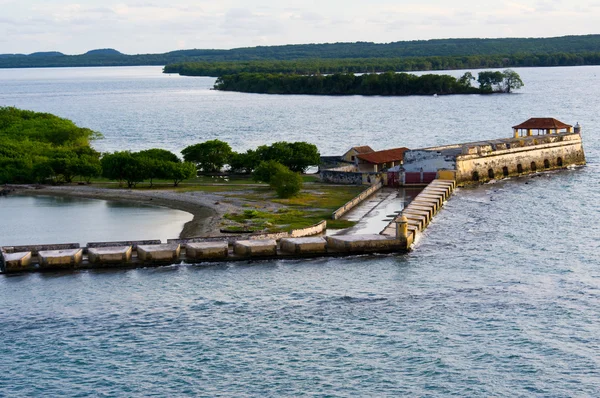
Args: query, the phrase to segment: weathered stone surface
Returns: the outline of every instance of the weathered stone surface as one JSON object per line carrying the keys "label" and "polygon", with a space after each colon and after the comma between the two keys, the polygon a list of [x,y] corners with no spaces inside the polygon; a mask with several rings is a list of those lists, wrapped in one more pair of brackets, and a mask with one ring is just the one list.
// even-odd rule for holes
{"label": "weathered stone surface", "polygon": [[4,263],[4,272],[13,272],[25,270],[29,268],[31,264],[31,252],[19,252],[15,253],[3,253]]}
{"label": "weathered stone surface", "polygon": [[80,243],[67,243],[65,244],[52,244],[30,245],[20,246],[4,247],[5,251],[10,253],[19,252],[32,252],[33,256],[37,255],[39,251],[54,251],[70,249],[80,249]]}
{"label": "weathered stone surface", "polygon": [[429,194],[438,195],[442,196],[445,200],[450,196],[451,192],[450,187],[449,187],[445,189],[441,188],[435,188],[427,187],[421,192],[424,193]]}
{"label": "weathered stone surface", "polygon": [[185,245],[186,251],[186,258],[192,260],[212,259],[225,258],[228,256],[228,241],[221,241],[219,242],[206,242],[188,243]]}
{"label": "weathered stone surface", "polygon": [[441,206],[442,205],[444,201],[444,197],[442,195],[438,195],[426,193],[420,193],[417,197],[417,199],[425,199],[436,200],[439,206]]}
{"label": "weathered stone surface", "polygon": [[104,242],[89,242],[87,245],[88,248],[117,247],[120,246],[133,246],[134,248],[140,245],[152,245],[161,244],[161,240],[140,240],[136,241],[126,241]]}
{"label": "weathered stone surface", "polygon": [[162,262],[175,261],[179,260],[180,250],[180,244],[161,244],[159,245],[141,245],[137,247],[137,251],[138,259],[144,262]]}
{"label": "weathered stone surface", "polygon": [[328,236],[326,239],[329,248],[339,251],[346,252],[362,253],[375,252],[384,252],[403,251],[408,249],[407,242],[405,241],[382,235],[368,234],[370,235],[342,235]]}
{"label": "weathered stone surface", "polygon": [[69,268],[79,265],[81,263],[83,251],[82,249],[66,249],[62,250],[38,251],[39,264],[41,269],[46,269]]}
{"label": "weathered stone surface", "polygon": [[427,224],[429,223],[431,219],[430,212],[408,207],[404,209],[403,213],[406,212],[410,214],[413,214],[425,217],[425,221]]}
{"label": "weathered stone surface", "polygon": [[304,238],[285,238],[280,241],[280,246],[282,251],[290,253],[302,254],[315,253],[322,253],[326,252],[326,240],[321,237],[308,237]]}
{"label": "weathered stone surface", "polygon": [[113,264],[126,263],[131,260],[132,250],[132,246],[115,246],[111,247],[106,247],[88,248],[88,260],[90,263],[99,265],[104,264]]}
{"label": "weathered stone surface", "polygon": [[411,220],[418,221],[420,224],[420,228],[422,229],[426,228],[428,224],[427,217],[423,215],[416,214],[408,211],[406,211],[402,213],[405,217],[406,216],[409,221]]}
{"label": "weathered stone surface", "polygon": [[236,241],[234,244],[234,253],[238,255],[245,256],[257,257],[264,256],[273,256],[277,254],[277,244],[275,240],[270,239],[268,240],[246,240]]}
{"label": "weathered stone surface", "polygon": [[405,208],[407,209],[416,210],[426,212],[429,214],[430,219],[434,216],[435,212],[435,207],[432,205],[425,205],[427,204],[420,205],[417,203],[412,202]]}
{"label": "weathered stone surface", "polygon": [[422,198],[418,197],[417,196],[410,204],[429,206],[433,206],[434,208],[434,212],[438,211],[440,207],[439,201],[423,197]]}

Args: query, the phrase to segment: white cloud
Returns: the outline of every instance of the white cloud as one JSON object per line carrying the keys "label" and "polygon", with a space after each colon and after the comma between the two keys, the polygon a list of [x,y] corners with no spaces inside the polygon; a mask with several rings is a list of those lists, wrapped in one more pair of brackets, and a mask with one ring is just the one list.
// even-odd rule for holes
{"label": "white cloud", "polygon": [[37,0],[0,0],[2,15],[0,19],[0,35],[4,40],[0,52],[27,52],[56,50],[68,53],[80,53],[97,47],[112,47],[127,53],[163,52],[179,48],[225,48],[273,44],[349,41],[364,41],[387,42],[402,40],[457,37],[542,36],[598,33],[597,22],[600,18],[600,3],[596,0],[580,0],[574,5],[562,0],[527,0],[507,2],[494,2],[487,0],[463,0],[451,3],[440,0],[405,1],[375,0],[367,6],[364,1],[352,0],[339,1],[291,0],[282,4],[277,0],[263,0],[259,3],[248,0],[197,1],[185,0],[160,1],[142,0],[89,0],[79,3],[72,0],[54,0],[42,3]]}

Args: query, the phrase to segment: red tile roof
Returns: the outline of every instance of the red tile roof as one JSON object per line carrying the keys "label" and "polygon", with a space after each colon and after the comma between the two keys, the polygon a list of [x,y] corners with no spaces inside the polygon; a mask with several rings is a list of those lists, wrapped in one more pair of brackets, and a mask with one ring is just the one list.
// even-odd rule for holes
{"label": "red tile roof", "polygon": [[369,146],[357,146],[350,149],[354,149],[358,154],[362,154],[371,153],[375,151]]}
{"label": "red tile roof", "polygon": [[520,124],[512,127],[515,129],[560,129],[571,128],[572,126],[564,123],[556,119],[552,118],[530,118],[530,119]]}
{"label": "red tile roof", "polygon": [[357,158],[366,162],[374,164],[381,164],[396,161],[402,161],[404,153],[409,149],[401,146],[401,148],[397,148],[379,151],[363,154],[357,155]]}

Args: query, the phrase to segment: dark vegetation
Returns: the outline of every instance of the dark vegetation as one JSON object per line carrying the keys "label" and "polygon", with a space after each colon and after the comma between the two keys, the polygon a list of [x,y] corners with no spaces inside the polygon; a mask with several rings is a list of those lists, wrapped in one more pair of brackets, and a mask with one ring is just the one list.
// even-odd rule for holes
{"label": "dark vegetation", "polygon": [[267,74],[253,73],[244,73],[222,76],[217,79],[214,88],[218,90],[254,93],[281,94],[347,95],[384,95],[389,96],[414,95],[483,94],[497,92],[508,92],[522,87],[523,83],[517,73],[509,69],[502,72],[483,71],[478,76],[479,87],[473,87],[471,83],[475,78],[470,72],[466,72],[461,78],[445,75],[428,74],[417,76],[412,74],[388,72],[380,74],[371,74],[355,75],[351,73],[338,73],[330,75]]}
{"label": "dark vegetation", "polygon": [[77,176],[86,181],[100,174],[101,168],[99,159],[100,154],[89,146],[90,140],[101,137],[99,134],[89,129],[78,127],[70,121],[50,114],[21,110],[11,107],[0,107],[0,183],[27,183],[51,181],[56,183],[73,181]]}
{"label": "dark vegetation", "polygon": [[[202,49],[182,50],[159,54],[126,55],[107,49],[80,55],[65,55],[55,52],[46,54],[38,53],[29,55],[19,54],[0,54],[0,68],[39,67],[164,65],[188,62],[219,62],[273,60],[302,60],[331,59],[330,68],[345,67],[349,69],[325,70],[320,66],[320,73],[420,70],[458,68],[471,68],[572,65],[600,65],[600,35],[585,35],[548,38],[459,39],[443,39],[420,41],[405,41],[382,44],[369,42],[264,46],[226,50]],[[247,70],[230,70],[226,72],[286,72],[277,65],[277,69]],[[403,64],[391,67],[383,62],[413,62],[416,66],[410,67]],[[296,74],[317,73],[312,66],[310,70],[295,70]],[[357,65],[358,59],[365,60],[367,65]],[[348,60],[348,64],[340,67],[342,60]],[[444,57],[440,61],[431,57]],[[350,67],[366,69],[349,70]],[[470,59],[462,59],[471,56],[478,56]],[[212,71],[207,74],[218,76]],[[170,71],[179,73],[178,69]],[[382,59],[396,59],[391,61]]]}
{"label": "dark vegetation", "polygon": [[164,73],[176,73],[186,76],[208,76],[217,77],[245,72],[252,73],[276,73],[308,75],[313,74],[358,73],[376,73],[390,71],[394,72],[443,70],[497,68],[518,67],[534,67],[600,65],[600,52],[574,53],[560,52],[562,53],[528,53],[485,55],[441,56],[377,58],[322,58],[287,60],[216,61],[205,61],[185,62],[166,65],[163,69]]}

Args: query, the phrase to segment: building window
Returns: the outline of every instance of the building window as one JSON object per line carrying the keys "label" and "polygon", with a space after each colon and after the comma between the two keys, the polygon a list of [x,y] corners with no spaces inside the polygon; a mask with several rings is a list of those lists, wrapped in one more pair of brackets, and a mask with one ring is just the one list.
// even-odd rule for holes
{"label": "building window", "polygon": [[550,163],[548,159],[545,159],[544,162],[544,168],[548,168],[550,167]]}
{"label": "building window", "polygon": [[479,181],[479,173],[476,171],[475,170],[472,174],[472,180],[475,181]]}
{"label": "building window", "polygon": [[503,175],[504,177],[508,177],[509,173],[509,171],[508,167],[504,166],[503,169]]}
{"label": "building window", "polygon": [[563,161],[561,157],[558,157],[557,160],[557,166],[562,167],[563,165]]}
{"label": "building window", "polygon": [[518,174],[523,173],[523,168],[521,164],[518,164],[517,167],[517,172],[520,173]]}
{"label": "building window", "polygon": [[536,163],[535,162],[531,162],[530,168],[532,172],[535,172],[537,169]]}
{"label": "building window", "polygon": [[491,180],[492,179],[495,177],[494,170],[490,168],[488,171],[488,176]]}

